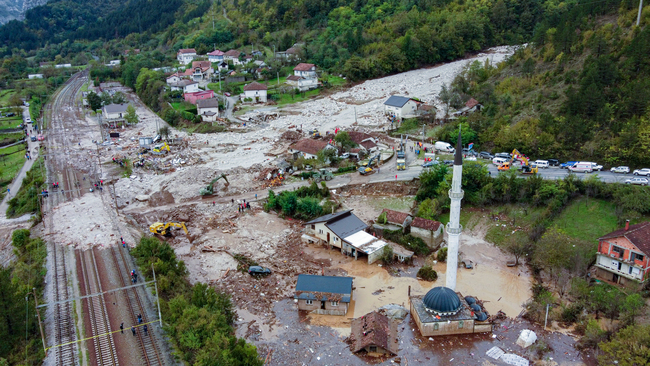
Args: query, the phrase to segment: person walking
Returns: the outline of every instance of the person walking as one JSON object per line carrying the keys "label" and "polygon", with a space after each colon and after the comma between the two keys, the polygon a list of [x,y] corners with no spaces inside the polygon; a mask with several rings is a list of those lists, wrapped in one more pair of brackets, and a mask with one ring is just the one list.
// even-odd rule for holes
{"label": "person walking", "polygon": [[255,200],[257,200],[257,198],[258,194],[256,192],[255,196]]}
{"label": "person walking", "polygon": [[137,315],[138,323],[139,324],[143,323],[142,322],[142,318],[141,314],[139,314]]}
{"label": "person walking", "polygon": [[149,335],[148,334],[148,326],[145,324],[143,328],[145,336]]}
{"label": "person walking", "polygon": [[132,326],[131,329],[133,336],[137,335],[136,334],[136,330],[134,326]]}
{"label": "person walking", "polygon": [[123,321],[120,326],[120,330],[123,335],[124,331],[123,333],[124,324]]}

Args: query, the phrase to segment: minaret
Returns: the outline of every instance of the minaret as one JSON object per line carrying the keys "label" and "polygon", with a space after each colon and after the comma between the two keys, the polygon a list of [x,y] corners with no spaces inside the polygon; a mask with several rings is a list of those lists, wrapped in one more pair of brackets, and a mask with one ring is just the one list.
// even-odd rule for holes
{"label": "minaret", "polygon": [[446,269],[446,287],[456,291],[456,279],[458,264],[459,241],[462,228],[460,224],[460,213],[461,203],[464,193],[461,188],[462,174],[462,147],[460,130],[459,126],[459,134],[455,154],[453,169],[452,187],[449,192],[449,196],[451,200],[450,213],[450,219],[446,227],[448,238],[447,271]]}

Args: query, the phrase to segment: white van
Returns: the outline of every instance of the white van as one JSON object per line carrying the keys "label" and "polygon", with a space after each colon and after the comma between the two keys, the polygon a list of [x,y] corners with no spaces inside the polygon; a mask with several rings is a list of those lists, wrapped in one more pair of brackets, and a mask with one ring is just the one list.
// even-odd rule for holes
{"label": "white van", "polygon": [[534,163],[536,164],[538,168],[548,168],[549,166],[549,162],[545,160],[536,160]]}
{"label": "white van", "polygon": [[568,168],[571,172],[578,172],[589,173],[593,172],[593,164],[588,162],[579,162]]}
{"label": "white van", "polygon": [[456,151],[455,150],[452,145],[446,142],[441,141],[437,141],[434,145],[434,149],[445,153],[453,153]]}
{"label": "white van", "polygon": [[508,162],[508,159],[499,157],[495,157],[494,159],[493,157],[492,163],[497,166],[499,166],[505,163],[506,162]]}
{"label": "white van", "polygon": [[582,162],[578,162],[576,163],[585,164],[591,164],[592,168],[592,170],[597,171],[601,171],[603,168],[603,166],[598,164],[594,162],[584,162],[580,161]]}

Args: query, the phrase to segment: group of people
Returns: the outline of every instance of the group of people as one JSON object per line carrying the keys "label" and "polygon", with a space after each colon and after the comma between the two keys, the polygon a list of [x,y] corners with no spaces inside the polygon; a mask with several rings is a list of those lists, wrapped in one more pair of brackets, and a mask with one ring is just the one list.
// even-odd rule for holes
{"label": "group of people", "polygon": [[49,195],[49,193],[47,189],[43,189],[41,193],[42,196],[44,197],[48,197]]}
{"label": "group of people", "polygon": [[[131,272],[131,280],[133,284],[137,283],[137,278],[138,276],[136,272],[135,273],[135,269],[134,268]],[[124,241],[123,242],[124,244]]]}
{"label": "group of people", "polygon": [[[143,327],[144,334],[145,336],[148,335],[148,327],[146,323]],[[136,336],[137,331],[135,326],[131,326],[131,329],[133,336]],[[120,326],[120,330],[123,335],[124,332],[124,323],[121,323]],[[138,314],[138,324],[141,324],[142,322],[142,318],[140,314]]]}
{"label": "group of people", "polygon": [[52,183],[53,189],[55,189],[59,188],[59,182],[54,182]]}

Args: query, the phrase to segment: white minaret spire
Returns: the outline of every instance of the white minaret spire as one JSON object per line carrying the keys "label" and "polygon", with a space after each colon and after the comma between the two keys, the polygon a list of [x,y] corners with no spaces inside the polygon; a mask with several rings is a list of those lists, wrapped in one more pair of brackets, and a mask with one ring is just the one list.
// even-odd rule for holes
{"label": "white minaret spire", "polygon": [[455,291],[456,287],[456,279],[458,264],[459,241],[462,228],[460,224],[460,213],[461,203],[464,193],[461,188],[462,174],[462,146],[460,128],[459,124],[459,134],[455,154],[453,169],[452,189],[448,192],[451,200],[450,213],[450,220],[446,226],[446,230],[448,235],[448,250],[447,259],[446,282],[446,287]]}

